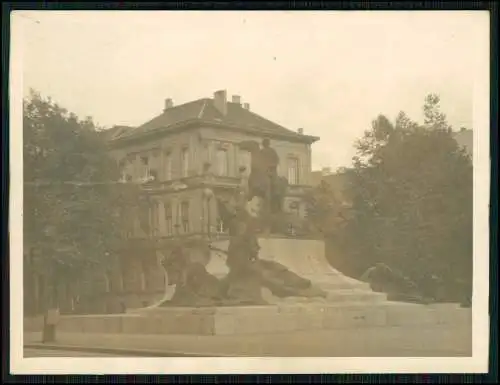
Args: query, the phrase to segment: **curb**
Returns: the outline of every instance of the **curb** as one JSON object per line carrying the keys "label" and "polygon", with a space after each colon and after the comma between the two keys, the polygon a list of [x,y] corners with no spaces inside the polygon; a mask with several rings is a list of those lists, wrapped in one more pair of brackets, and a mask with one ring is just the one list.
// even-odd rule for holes
{"label": "curb", "polygon": [[89,347],[74,345],[51,344],[43,343],[29,343],[24,344],[24,348],[42,350],[57,350],[81,352],[111,354],[119,356],[136,357],[191,357],[195,358],[210,357],[239,357],[234,355],[217,354],[213,353],[193,353],[156,350],[120,348],[100,347]]}

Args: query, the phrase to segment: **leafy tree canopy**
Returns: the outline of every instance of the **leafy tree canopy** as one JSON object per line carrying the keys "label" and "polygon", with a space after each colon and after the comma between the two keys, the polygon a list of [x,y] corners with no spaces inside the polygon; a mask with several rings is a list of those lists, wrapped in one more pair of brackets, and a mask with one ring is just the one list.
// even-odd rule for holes
{"label": "leafy tree canopy", "polygon": [[38,269],[54,272],[58,271],[65,272],[61,276],[81,275],[90,268],[108,263],[123,235],[124,226],[129,225],[125,209],[136,204],[138,195],[138,186],[127,184],[119,184],[120,172],[117,162],[111,158],[101,134],[91,118],[81,119],[56,104],[49,98],[44,98],[34,91],[23,102],[24,163],[24,243],[25,255],[31,255]]}
{"label": "leafy tree canopy", "polygon": [[[382,262],[416,280],[424,276],[434,275],[446,282],[462,281],[470,286],[472,275],[472,163],[470,158],[458,145],[444,114],[440,111],[438,95],[430,95],[425,98],[423,124],[415,123],[402,111],[392,123],[385,115],[380,115],[372,122],[372,126],[355,145],[357,153],[353,160],[353,167],[343,173],[349,176],[345,188],[351,204],[345,225],[340,227],[330,226],[330,239],[334,234],[336,240],[342,244],[345,256],[360,275],[367,267]],[[321,215],[321,219],[325,224],[327,216],[338,216],[338,209],[331,209],[332,199],[318,199],[314,212]],[[322,197],[321,187],[315,193],[316,197]]]}

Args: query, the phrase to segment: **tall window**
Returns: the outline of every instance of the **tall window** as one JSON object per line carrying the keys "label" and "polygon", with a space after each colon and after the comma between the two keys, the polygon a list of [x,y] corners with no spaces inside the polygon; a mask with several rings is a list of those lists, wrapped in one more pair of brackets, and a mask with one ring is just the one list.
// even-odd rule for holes
{"label": "tall window", "polygon": [[143,262],[141,263],[140,264],[140,277],[139,275],[140,281],[141,291],[145,291],[148,289],[147,280],[147,276],[146,272],[147,268],[146,264]]}
{"label": "tall window", "polygon": [[173,224],[172,211],[172,207],[170,203],[165,203],[165,215],[166,231],[167,235],[173,235]]}
{"label": "tall window", "polygon": [[122,159],[118,162],[118,166],[121,174],[121,181],[127,181],[127,159],[125,158],[123,159]]}
{"label": "tall window", "polygon": [[251,159],[250,152],[248,151],[242,150],[240,149],[238,154],[239,162],[239,167],[245,167],[245,172],[247,175],[250,171],[251,167]]}
{"label": "tall window", "polygon": [[141,176],[145,178],[149,177],[150,174],[149,159],[147,156],[142,156],[140,157],[141,161]]}
{"label": "tall window", "polygon": [[182,202],[180,208],[180,215],[181,225],[183,233],[187,233],[190,231],[189,226],[189,202]]}
{"label": "tall window", "polygon": [[152,158],[149,165],[149,171],[148,176],[152,178],[156,181],[158,180],[158,171],[160,159],[160,154],[158,151],[154,151],[152,155]]}
{"label": "tall window", "polygon": [[111,276],[109,272],[105,272],[104,275],[105,292],[108,293],[111,291]]}
{"label": "tall window", "polygon": [[226,227],[222,219],[219,217],[217,220],[216,227],[216,231],[218,234],[222,234],[226,232]]}
{"label": "tall window", "polygon": [[154,235],[158,235],[159,233],[160,226],[159,207],[159,202],[153,202],[151,209],[151,226],[152,234]]}
{"label": "tall window", "polygon": [[294,201],[290,203],[289,207],[290,211],[294,216],[299,217],[300,217],[300,205],[298,201]]}
{"label": "tall window", "polygon": [[122,176],[125,181],[132,181],[136,176],[137,178],[136,172],[137,174],[136,165],[136,154],[132,153],[128,153],[124,160],[123,158],[123,163]]}
{"label": "tall window", "polygon": [[218,149],[217,154],[216,163],[217,161],[217,174],[223,176],[227,176],[228,174],[228,154],[227,150],[223,149]]}
{"label": "tall window", "polygon": [[170,151],[166,151],[164,154],[164,176],[167,181],[172,179],[172,156]]}
{"label": "tall window", "polygon": [[299,183],[299,162],[297,158],[292,157],[288,159],[288,180],[289,184],[294,185],[300,184]]}
{"label": "tall window", "polygon": [[182,177],[187,177],[189,172],[189,149],[187,148],[183,148],[181,152],[181,161],[182,173]]}

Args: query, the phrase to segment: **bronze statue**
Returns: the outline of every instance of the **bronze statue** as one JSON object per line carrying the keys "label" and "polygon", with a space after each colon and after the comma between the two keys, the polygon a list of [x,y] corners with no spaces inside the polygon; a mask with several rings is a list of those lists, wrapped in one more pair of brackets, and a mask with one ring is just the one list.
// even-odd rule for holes
{"label": "bronze statue", "polygon": [[265,204],[265,213],[274,214],[281,212],[284,195],[286,191],[287,181],[285,178],[278,176],[277,168],[279,164],[279,157],[276,151],[270,145],[269,139],[262,140],[262,149],[256,141],[244,141],[239,144],[240,148],[250,152],[251,156],[251,166],[250,175],[248,179],[248,199],[252,199],[255,196],[262,198]]}

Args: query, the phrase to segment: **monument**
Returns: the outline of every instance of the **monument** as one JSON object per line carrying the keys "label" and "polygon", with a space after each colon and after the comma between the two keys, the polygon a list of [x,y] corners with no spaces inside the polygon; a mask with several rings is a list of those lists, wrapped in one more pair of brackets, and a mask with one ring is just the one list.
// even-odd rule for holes
{"label": "monument", "polygon": [[[228,230],[229,240],[225,242],[215,241],[209,238],[182,242],[170,247],[167,255],[162,257],[162,264],[171,287],[163,299],[152,307],[191,307],[244,306],[266,305],[290,298],[303,301],[308,300],[334,299],[335,295],[328,295],[328,289],[352,289],[354,294],[359,294],[359,288],[368,289],[364,283],[347,279],[326,263],[323,250],[320,255],[288,256],[300,260],[295,262],[295,271],[287,266],[286,259],[262,258],[261,243],[266,243],[266,239],[259,239],[259,235],[264,233],[269,234],[269,224],[272,220],[283,215],[282,204],[286,188],[286,180],[278,176],[277,169],[279,158],[276,152],[270,145],[269,140],[263,139],[262,149],[256,141],[244,141],[239,144],[240,149],[251,152],[251,168],[247,185],[241,185],[229,199],[215,196],[219,213]],[[282,249],[274,253],[289,253],[300,240],[292,239],[281,239]],[[219,258],[219,263],[225,260],[222,271],[214,268],[210,261]],[[318,265],[318,259],[320,264],[307,277],[302,275],[309,268],[315,268],[314,264]],[[381,299],[383,294],[370,292],[372,299]],[[306,268],[300,268],[302,258]],[[323,245],[322,241],[310,240]],[[200,258],[192,258],[196,254]]]}
{"label": "monument", "polygon": [[252,156],[252,167],[248,180],[230,196],[215,196],[221,216],[229,231],[229,240],[222,240],[209,236],[193,239],[174,239],[167,248],[156,246],[159,265],[165,273],[165,288],[162,298],[148,308],[128,309],[126,314],[101,315],[76,317],[62,317],[57,327],[66,332],[174,334],[213,335],[236,335],[369,327],[412,326],[465,323],[470,321],[471,311],[444,310],[418,304],[391,302],[384,293],[374,292],[367,283],[348,278],[327,263],[324,253],[324,244],[322,240],[275,237],[269,233],[269,218],[282,215],[281,205],[286,187],[275,171],[278,162],[267,142],[261,149],[258,142],[242,142],[240,147],[249,151]]}

